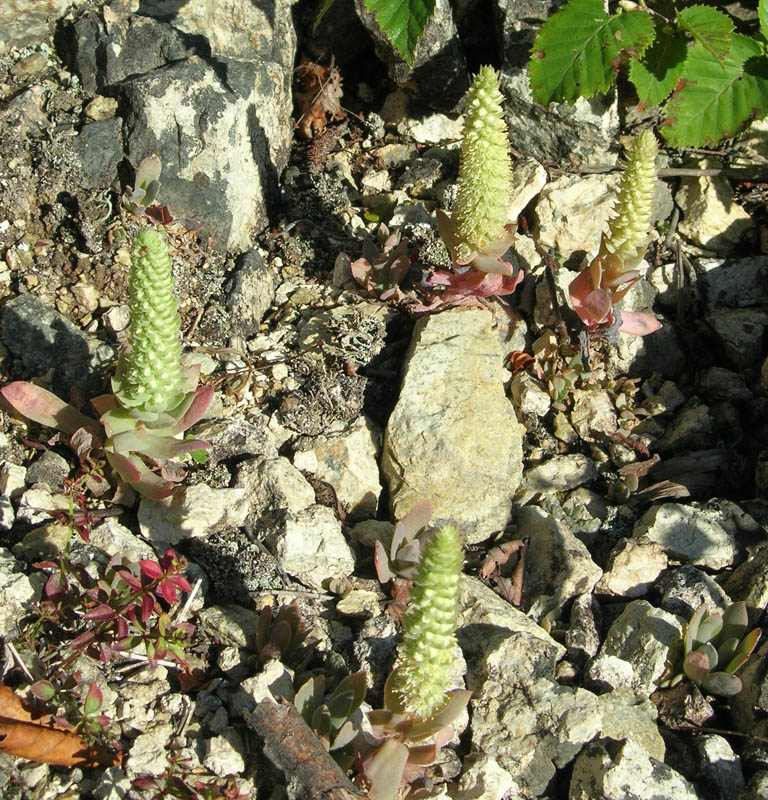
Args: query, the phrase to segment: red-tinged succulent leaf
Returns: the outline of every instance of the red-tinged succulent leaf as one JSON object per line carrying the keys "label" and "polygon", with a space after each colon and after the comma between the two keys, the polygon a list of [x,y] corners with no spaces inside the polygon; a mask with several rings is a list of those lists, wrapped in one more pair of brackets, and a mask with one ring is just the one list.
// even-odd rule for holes
{"label": "red-tinged succulent leaf", "polygon": [[146,594],[142,597],[141,610],[141,619],[142,623],[146,623],[151,616],[155,606],[154,598],[150,594]]}
{"label": "red-tinged succulent leaf", "polygon": [[123,568],[119,570],[120,578],[133,589],[140,589],[142,584],[138,578],[127,568]]}
{"label": "red-tinged succulent leaf", "polygon": [[146,576],[152,580],[158,580],[164,577],[165,573],[160,564],[153,560],[140,560],[139,565],[141,572]]}
{"label": "red-tinged succulent leaf", "polygon": [[[178,423],[174,428],[174,433],[179,433],[183,432],[200,420],[207,409],[213,397],[214,391],[212,386],[205,385],[197,388],[192,402]],[[196,449],[204,449],[198,446]]]}
{"label": "red-tinged succulent leaf", "polygon": [[386,739],[383,744],[364,760],[363,767],[365,778],[370,784],[368,791],[368,800],[396,800],[403,779],[403,775],[408,759],[409,752],[407,746],[395,739]]}
{"label": "red-tinged succulent leaf", "polygon": [[169,605],[173,605],[176,601],[178,596],[176,588],[171,581],[165,580],[158,585],[156,591]]}
{"label": "red-tinged succulent leaf", "polygon": [[92,398],[91,403],[92,406],[98,415],[101,416],[108,411],[118,408],[119,404],[117,398],[112,394],[105,394]]}
{"label": "red-tinged succulent leaf", "polygon": [[448,693],[450,699],[442,708],[428,719],[416,722],[408,733],[408,739],[414,741],[429,737],[449,727],[460,715],[468,703],[472,693],[468,690],[455,690]]}
{"label": "red-tinged succulent leaf", "polygon": [[697,635],[697,639],[703,642],[709,642],[723,630],[723,616],[717,612],[712,612],[705,616],[700,622]]}
{"label": "red-tinged succulent leaf", "polygon": [[128,430],[111,437],[109,442],[116,452],[126,453],[131,452],[136,452],[157,460],[168,459],[173,459],[185,453],[197,450],[209,449],[211,444],[202,440],[180,440],[170,437],[162,437],[153,435],[151,431]]}
{"label": "red-tinged succulent leaf", "polygon": [[116,623],[117,629],[117,636],[118,640],[121,640],[127,638],[129,633],[128,628],[127,622],[123,616],[119,616]]}
{"label": "red-tinged succulent leaf", "polygon": [[86,695],[84,705],[84,714],[87,716],[92,716],[100,711],[103,701],[103,694],[97,685],[93,682],[91,682]]}
{"label": "red-tinged succulent leaf", "polygon": [[699,626],[707,610],[706,605],[702,603],[694,612],[691,618],[685,627],[684,640],[684,648],[686,653],[691,652],[701,641],[698,636]]}
{"label": "red-tinged succulent leaf", "polygon": [[152,500],[160,500],[172,495],[175,487],[173,483],[163,480],[152,472],[137,458],[107,451],[106,453],[107,459],[112,467],[122,480],[129,484],[141,495]]}
{"label": "red-tinged succulent leaf", "polygon": [[686,676],[695,683],[700,685],[709,673],[710,669],[710,661],[708,655],[698,650],[687,654],[683,663],[683,669]]}
{"label": "red-tinged succulent leaf", "polygon": [[0,389],[0,393],[15,412],[35,422],[55,429],[67,434],[72,434],[80,428],[87,427],[98,429],[98,422],[80,412],[70,404],[63,401],[52,393],[32,383],[23,381],[14,381]]}
{"label": "red-tinged succulent leaf", "polygon": [[658,330],[662,327],[662,323],[651,315],[643,312],[625,311],[621,311],[621,318],[622,324],[619,330],[624,333],[641,336],[645,336]]}
{"label": "red-tinged succulent leaf", "polygon": [[105,621],[113,619],[118,613],[110,606],[106,604],[100,604],[100,605],[88,611],[83,615],[85,619],[96,621]]}

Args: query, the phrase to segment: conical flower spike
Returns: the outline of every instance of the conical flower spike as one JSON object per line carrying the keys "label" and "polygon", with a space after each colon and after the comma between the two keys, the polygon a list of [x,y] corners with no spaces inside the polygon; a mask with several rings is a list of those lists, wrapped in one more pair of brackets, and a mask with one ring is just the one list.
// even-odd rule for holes
{"label": "conical flower spike", "polygon": [[131,334],[130,347],[121,358],[113,384],[113,391],[123,407],[131,410],[132,415],[151,422],[161,415],[172,413],[185,399],[188,389],[186,375],[181,364],[180,324],[177,303],[173,292],[174,284],[168,247],[164,235],[151,228],[144,228],[136,235],[133,248],[133,264],[130,280],[130,302]]}
{"label": "conical flower spike", "polygon": [[398,652],[395,686],[402,699],[404,710],[426,720],[448,700],[446,693],[450,686],[455,657],[458,591],[463,559],[461,538],[456,529],[449,525],[437,530],[428,542],[420,560],[404,622],[404,638]]}
{"label": "conical flower spike", "polygon": [[[511,182],[511,162],[509,151],[507,128],[504,121],[498,76],[492,67],[485,66],[480,69],[467,94],[467,107],[463,129],[458,182],[458,195],[453,214],[457,241],[455,256],[460,263],[468,263],[478,254],[487,253],[494,243],[507,238],[505,227],[509,221],[509,198]],[[493,253],[494,260],[507,248],[503,247],[500,253]]]}
{"label": "conical flower spike", "polygon": [[[652,221],[653,197],[656,179],[656,159],[658,152],[657,140],[651,130],[647,129],[635,136],[627,150],[626,165],[622,175],[618,196],[608,231],[604,234],[600,255],[610,263],[604,266],[607,272],[626,271],[633,269],[644,255],[649,240]],[[609,265],[615,261],[619,262],[612,270]]]}

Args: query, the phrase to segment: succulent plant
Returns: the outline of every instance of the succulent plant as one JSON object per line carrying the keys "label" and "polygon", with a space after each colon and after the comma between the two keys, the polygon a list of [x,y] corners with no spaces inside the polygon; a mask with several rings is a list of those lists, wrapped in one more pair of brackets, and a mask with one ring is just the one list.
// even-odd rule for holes
{"label": "succulent plant", "polygon": [[113,394],[93,398],[92,404],[100,416],[99,422],[85,415],[46,390],[27,382],[12,382],[0,391],[14,410],[28,418],[73,436],[82,428],[90,429],[98,439],[100,422],[107,436],[99,444],[115,472],[144,496],[157,500],[171,494],[185,474],[173,460],[186,453],[210,448],[210,444],[201,440],[177,438],[202,416],[213,395],[212,386],[197,387],[199,368],[182,368],[177,305],[173,293],[171,261],[165,236],[150,227],[139,231],[135,237],[130,285],[131,338],[129,347],[121,354],[116,375],[112,380]]}
{"label": "succulent plant", "polygon": [[429,527],[432,511],[430,501],[422,501],[412,508],[395,526],[388,553],[381,541],[375,542],[375,566],[378,578],[381,583],[397,578],[412,580],[416,575],[422,549],[435,531],[434,527]]}
{"label": "succulent plant", "polygon": [[352,262],[345,253],[340,253],[337,259],[347,263],[354,278],[370,295],[384,301],[388,300],[399,301],[404,297],[398,286],[408,274],[412,261],[407,240],[401,240],[399,231],[390,234],[386,226],[379,227],[379,236],[383,241],[380,248],[368,237],[364,239],[362,256]]}
{"label": "succulent plant", "polygon": [[658,144],[652,131],[646,129],[634,137],[627,150],[627,160],[621,179],[613,216],[606,231],[602,237],[599,252],[589,265],[570,283],[569,292],[573,308],[590,331],[600,328],[609,328],[621,319],[620,331],[645,336],[661,326],[656,319],[647,314],[629,311],[618,312],[614,307],[641,276],[637,268],[641,262],[650,238],[656,171],[655,159],[658,153]]}
{"label": "succulent plant", "polygon": [[668,665],[658,684],[661,688],[673,687],[686,677],[707,693],[733,697],[742,690],[742,682],[734,673],[745,664],[756,646],[761,634],[759,628],[747,633],[749,625],[747,605],[742,601],[730,604],[724,613],[716,612],[708,613],[704,604],[698,607],[685,627],[683,638],[683,661]]}
{"label": "succulent plant", "polygon": [[259,661],[262,665],[271,659],[278,659],[290,666],[301,666],[308,658],[309,654],[303,644],[307,637],[308,632],[301,618],[298,606],[295,602],[288,605],[281,606],[275,614],[272,607],[268,606],[261,610],[257,623],[254,646]]}
{"label": "succulent plant", "polygon": [[154,205],[161,185],[159,179],[163,167],[160,158],[156,154],[146,157],[141,161],[136,169],[134,187],[127,187],[121,201],[122,207],[132,214],[141,215],[145,213],[148,208]]}
{"label": "succulent plant", "polygon": [[[429,538],[419,560],[409,606],[404,619],[404,639],[399,649],[395,667],[385,683],[383,708],[368,712],[368,718],[373,735],[382,741],[361,759],[363,781],[370,789],[370,796],[383,800],[395,800],[402,784],[411,782],[423,774],[425,768],[434,762],[440,749],[452,736],[451,726],[468,703],[471,692],[464,690],[448,691],[454,667],[458,595],[463,556],[460,534],[452,526],[443,526]],[[429,744],[418,744],[431,737],[435,737]]]}
{"label": "succulent plant", "polygon": [[438,210],[437,219],[439,232],[452,257],[454,272],[438,271],[423,283],[424,287],[444,286],[443,291],[426,310],[441,304],[460,304],[468,298],[510,294],[524,278],[523,273],[502,258],[515,238],[510,213],[511,167],[507,129],[503,114],[503,97],[500,90],[498,75],[491,66],[483,66],[479,71],[466,95],[467,108],[462,134],[457,200],[452,217]]}
{"label": "succulent plant", "polygon": [[356,714],[364,699],[366,690],[366,679],[365,672],[361,671],[345,677],[328,695],[325,676],[321,675],[311,678],[304,683],[295,695],[294,704],[306,722],[341,766],[346,768],[354,764],[354,755],[349,747],[360,731],[361,714]]}

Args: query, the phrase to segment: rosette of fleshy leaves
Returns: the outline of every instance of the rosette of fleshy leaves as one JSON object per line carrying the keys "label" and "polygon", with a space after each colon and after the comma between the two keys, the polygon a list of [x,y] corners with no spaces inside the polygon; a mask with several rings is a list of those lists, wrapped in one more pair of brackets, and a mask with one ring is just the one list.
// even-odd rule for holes
{"label": "rosette of fleshy leaves", "polygon": [[399,648],[395,668],[386,681],[382,708],[367,713],[372,733],[377,740],[360,759],[363,781],[369,789],[370,796],[382,800],[394,800],[403,786],[411,783],[424,775],[426,767],[434,763],[441,748],[453,735],[453,724],[467,705],[472,692],[464,690],[449,690],[455,666],[458,597],[463,558],[461,537],[454,527],[444,526],[431,535],[421,554],[407,611],[404,618],[404,638]]}
{"label": "rosette of fleshy leaves", "polygon": [[98,421],[82,413],[50,392],[29,382],[17,381],[2,388],[0,392],[14,410],[29,419],[64,432],[72,443],[86,431],[94,451],[102,450],[117,475],[146,498],[159,499],[169,496],[185,474],[176,460],[185,453],[210,448],[209,442],[178,438],[201,417],[213,396],[212,386],[197,387],[199,367],[186,368],[181,365],[180,324],[174,295],[170,256],[164,235],[148,227],[138,232],[134,242],[130,288],[131,338],[129,346],[120,357],[117,373],[112,382],[114,394],[95,397],[91,403],[101,417]]}
{"label": "rosette of fleshy leaves", "polygon": [[417,571],[421,553],[427,542],[436,529],[429,526],[432,513],[431,503],[426,500],[420,502],[399,520],[394,529],[389,549],[385,548],[381,541],[376,540],[374,561],[378,579],[383,584],[397,578],[413,581]]}
{"label": "rosette of fleshy leaves", "polygon": [[592,261],[569,285],[569,294],[573,308],[590,332],[618,327],[619,332],[646,336],[662,327],[656,318],[643,312],[619,311],[616,306],[641,276],[639,268],[650,240],[658,147],[655,136],[651,130],[645,130],[634,137],[627,150],[626,164],[621,177],[617,199],[607,231],[603,233],[598,254]]}
{"label": "rosette of fleshy leaves", "polygon": [[452,271],[437,271],[422,283],[424,288],[445,287],[424,310],[430,310],[440,305],[465,305],[477,303],[475,299],[512,293],[525,276],[502,257],[514,241],[514,224],[510,219],[511,159],[498,75],[492,67],[484,66],[479,70],[466,96],[467,107],[462,132],[457,200],[452,215],[437,210],[438,230],[452,258]]}
{"label": "rosette of fleshy leaves", "polygon": [[343,252],[337,258],[337,263],[345,264],[349,269],[356,282],[371,296],[383,301],[400,301],[404,296],[398,285],[407,277],[412,261],[408,240],[402,240],[399,231],[390,233],[386,226],[380,225],[378,232],[378,238],[382,243],[379,248],[367,235],[364,240],[361,257],[353,261]]}
{"label": "rosette of fleshy leaves", "polygon": [[723,613],[717,612],[708,613],[705,604],[700,605],[685,626],[683,638],[683,654],[681,660],[668,665],[659,682],[661,688],[674,687],[686,677],[707,693],[733,697],[742,690],[742,681],[734,673],[746,663],[757,644],[762,632],[758,629],[749,631],[749,618],[747,606],[743,601],[732,603]]}

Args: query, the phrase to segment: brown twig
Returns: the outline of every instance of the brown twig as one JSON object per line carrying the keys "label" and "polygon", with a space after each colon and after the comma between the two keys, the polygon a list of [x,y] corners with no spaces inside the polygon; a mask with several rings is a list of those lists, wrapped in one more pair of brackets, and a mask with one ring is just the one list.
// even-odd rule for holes
{"label": "brown twig", "polygon": [[355,788],[329,754],[292,704],[278,704],[270,700],[264,700],[256,705],[254,711],[245,713],[246,724],[263,739],[265,755],[297,788],[291,796],[297,800],[358,800],[365,797],[364,793]]}

